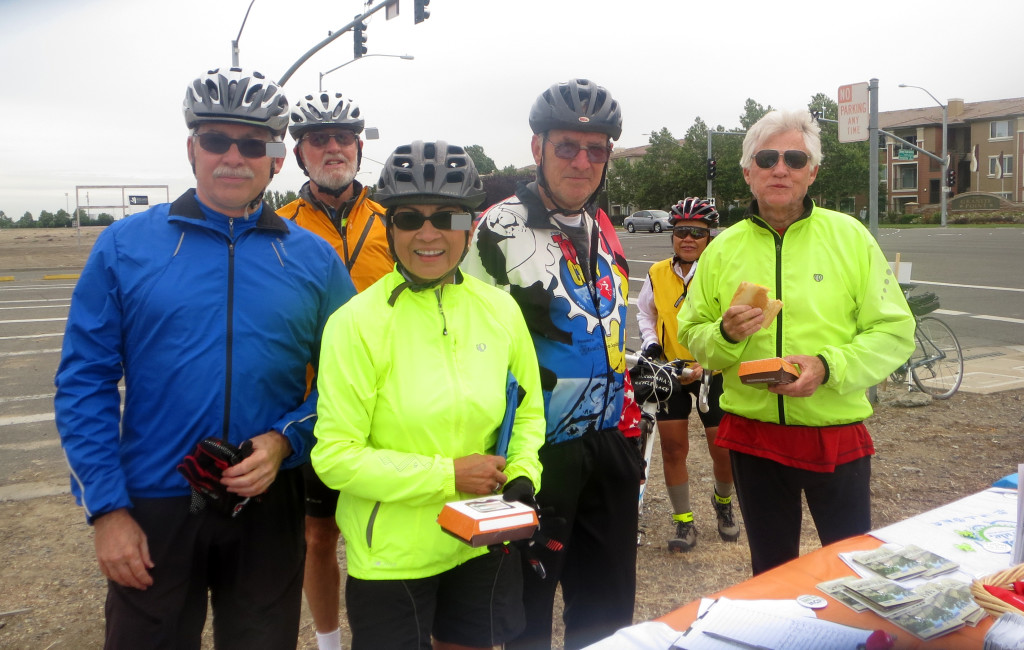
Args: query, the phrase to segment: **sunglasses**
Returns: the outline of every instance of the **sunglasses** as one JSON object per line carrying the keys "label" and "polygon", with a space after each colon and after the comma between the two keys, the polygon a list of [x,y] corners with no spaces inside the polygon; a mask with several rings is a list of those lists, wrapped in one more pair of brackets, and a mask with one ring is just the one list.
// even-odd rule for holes
{"label": "sunglasses", "polygon": [[672,231],[674,236],[680,239],[684,239],[688,235],[696,240],[700,240],[710,236],[710,231],[709,229],[692,226],[675,226]]}
{"label": "sunglasses", "polygon": [[564,160],[574,160],[582,149],[586,149],[587,160],[591,163],[603,163],[609,160],[611,149],[608,145],[589,145],[585,147],[581,147],[578,143],[570,142],[552,143],[555,156]]}
{"label": "sunglasses", "polygon": [[393,225],[400,230],[409,231],[419,230],[428,219],[434,228],[440,230],[452,230],[467,231],[471,229],[472,217],[469,213],[460,213],[444,211],[439,211],[427,216],[415,211],[395,212],[391,218]]}
{"label": "sunglasses", "polygon": [[315,148],[321,149],[327,147],[332,139],[340,146],[351,146],[357,141],[357,137],[352,131],[342,131],[338,133],[324,133],[320,132],[307,134],[302,137],[302,141],[306,142]]}
{"label": "sunglasses", "polygon": [[789,150],[782,152],[775,150],[761,150],[753,156],[754,161],[761,169],[772,169],[778,162],[781,154],[787,167],[796,170],[804,168],[807,164],[809,160],[808,154],[799,150]]}
{"label": "sunglasses", "polygon": [[263,140],[252,138],[234,139],[217,132],[206,132],[196,136],[202,149],[213,154],[223,154],[228,152],[232,145],[236,145],[240,154],[246,158],[255,159],[267,156],[267,148],[271,143]]}

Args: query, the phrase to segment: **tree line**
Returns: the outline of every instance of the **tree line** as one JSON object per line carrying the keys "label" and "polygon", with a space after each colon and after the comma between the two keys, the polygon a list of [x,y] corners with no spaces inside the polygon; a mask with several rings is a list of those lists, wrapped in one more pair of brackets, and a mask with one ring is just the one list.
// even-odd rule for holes
{"label": "tree line", "polygon": [[[698,116],[680,141],[665,127],[651,134],[644,157],[633,160],[613,160],[608,169],[605,202],[640,209],[666,209],[686,196],[704,196],[706,189],[708,124]],[[820,125],[823,163],[810,190],[813,199],[819,206],[841,209],[844,201],[856,195],[867,196],[869,188],[869,142],[838,143],[838,124],[822,121]],[[773,108],[747,98],[736,126],[717,125],[713,130],[723,135],[712,135],[712,157],[717,161],[717,174],[713,183],[714,198],[724,217],[748,202],[751,197],[739,164],[743,137],[724,132],[744,132]],[[482,209],[511,195],[518,182],[534,180],[534,170],[518,170],[512,165],[501,168],[485,153],[482,146],[473,144],[465,148],[483,177],[484,188],[487,193]],[[36,220],[29,211],[16,221],[0,210],[0,228],[44,228],[75,226],[73,215],[62,209],[54,213],[43,210]],[[818,111],[826,119],[837,120],[838,104],[828,95],[819,92],[808,101],[808,111]],[[268,190],[264,198],[267,207],[275,211],[298,197],[294,191],[281,192]],[[115,221],[113,215],[102,213],[93,218],[83,209],[78,209],[80,226],[105,226]],[[885,197],[885,188],[880,186],[879,197]]]}

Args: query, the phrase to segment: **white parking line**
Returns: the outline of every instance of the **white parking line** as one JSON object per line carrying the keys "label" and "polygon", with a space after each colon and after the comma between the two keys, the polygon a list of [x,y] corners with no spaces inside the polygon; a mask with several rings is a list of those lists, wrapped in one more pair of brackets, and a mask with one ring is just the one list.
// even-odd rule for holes
{"label": "white parking line", "polygon": [[20,416],[0,417],[0,426],[6,426],[51,421],[55,420],[55,415],[52,411],[48,413],[31,414]]}
{"label": "white parking line", "polygon": [[4,353],[0,353],[0,358],[18,357],[25,356],[31,356],[41,354],[57,353],[61,352],[61,348],[54,348],[50,349],[29,350]]}

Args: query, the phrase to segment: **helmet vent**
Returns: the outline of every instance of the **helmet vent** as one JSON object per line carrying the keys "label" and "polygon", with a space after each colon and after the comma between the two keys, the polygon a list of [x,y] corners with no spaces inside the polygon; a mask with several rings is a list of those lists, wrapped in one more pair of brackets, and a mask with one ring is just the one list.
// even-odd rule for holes
{"label": "helmet vent", "polygon": [[447,172],[446,177],[446,183],[462,184],[465,178],[465,174],[461,171],[451,171]]}
{"label": "helmet vent", "polygon": [[425,143],[423,149],[423,157],[427,159],[432,159],[436,157],[436,149],[434,143]]}
{"label": "helmet vent", "polygon": [[[435,165],[432,163],[426,163],[423,167],[423,178],[427,183],[432,184],[435,178]],[[433,158],[432,154],[430,157]]]}

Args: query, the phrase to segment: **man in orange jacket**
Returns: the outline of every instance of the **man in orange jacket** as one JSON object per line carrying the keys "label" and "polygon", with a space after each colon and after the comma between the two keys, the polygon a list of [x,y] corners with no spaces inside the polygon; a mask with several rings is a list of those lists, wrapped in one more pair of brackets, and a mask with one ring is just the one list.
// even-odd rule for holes
{"label": "man in orange jacket", "polygon": [[[365,122],[357,105],[340,93],[320,92],[303,98],[293,106],[289,131],[296,143],[293,150],[299,166],[310,179],[299,191],[299,198],[279,209],[277,214],[319,235],[332,245],[347,267],[357,291],[362,291],[392,270],[394,266],[383,222],[384,208],[367,197],[367,189],[354,179],[360,167],[363,143],[360,138]],[[337,558],[337,546],[340,534],[335,515],[339,492],[326,487],[308,464],[303,466],[306,496],[305,534],[307,547],[303,588],[313,616],[319,650],[341,650],[339,617],[341,573]]]}
{"label": "man in orange jacket", "polygon": [[357,105],[339,93],[320,92],[315,95],[307,95],[296,103],[292,110],[289,131],[296,142],[293,150],[299,166],[310,179],[299,191],[299,198],[279,209],[278,214],[319,235],[331,243],[347,267],[357,290],[361,291],[392,270],[393,265],[382,220],[384,208],[367,197],[367,191],[355,178],[360,166],[363,142],[360,138],[365,122]]}

